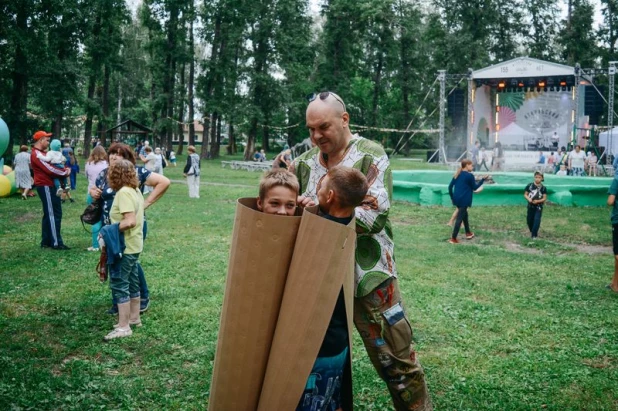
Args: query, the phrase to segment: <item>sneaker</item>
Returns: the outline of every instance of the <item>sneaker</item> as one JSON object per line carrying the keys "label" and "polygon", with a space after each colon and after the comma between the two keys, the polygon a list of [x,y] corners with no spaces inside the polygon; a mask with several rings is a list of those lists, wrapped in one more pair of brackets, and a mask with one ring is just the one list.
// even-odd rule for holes
{"label": "sneaker", "polygon": [[140,301],[140,313],[142,313],[148,310],[149,306],[149,299],[145,299]]}
{"label": "sneaker", "polygon": [[93,252],[97,252],[101,250],[99,248],[89,247],[85,250]]}
{"label": "sneaker", "polygon": [[465,237],[466,237],[467,240],[470,240],[474,238],[475,237],[474,233],[466,233]]}
{"label": "sneaker", "polygon": [[114,304],[111,308],[106,311],[107,314],[112,315],[117,315],[118,313],[118,308],[116,304]]}
{"label": "sneaker", "polygon": [[64,192],[65,191],[61,188],[58,188],[57,192],[56,190],[56,195],[57,197],[61,197]]}
{"label": "sneaker", "polygon": [[132,331],[130,327],[130,326],[125,329],[121,328],[116,328],[104,337],[104,341],[109,341],[113,339],[127,337],[132,335]]}
{"label": "sneaker", "polygon": [[59,245],[54,247],[51,247],[55,250],[70,250],[70,247],[67,246],[63,244]]}
{"label": "sneaker", "polygon": [[73,203],[75,202],[75,200],[71,198],[70,197],[70,202]]}
{"label": "sneaker", "polygon": [[451,239],[447,240],[448,243],[453,244],[459,244],[459,241],[455,238],[449,238]]}

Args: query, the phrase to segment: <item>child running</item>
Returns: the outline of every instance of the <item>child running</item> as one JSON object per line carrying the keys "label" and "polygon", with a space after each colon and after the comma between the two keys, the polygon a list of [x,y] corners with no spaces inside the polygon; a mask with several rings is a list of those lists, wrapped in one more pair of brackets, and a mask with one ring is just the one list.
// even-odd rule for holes
{"label": "child running", "polygon": [[[323,410],[341,410],[341,390],[343,377],[348,358],[349,340],[344,295],[341,289],[322,344],[296,409],[298,411]],[[368,190],[368,184],[364,175],[358,170],[348,167],[338,166],[330,169],[321,182],[318,192],[319,209],[318,215],[338,223],[346,225],[352,221],[356,207],[360,205]],[[294,215],[299,188],[297,177],[286,170],[279,169],[268,172],[263,178],[260,184],[260,196],[258,200],[258,209],[269,214]]]}
{"label": "child running", "polygon": [[458,244],[459,242],[457,238],[462,221],[463,222],[466,235],[466,239],[470,240],[475,236],[470,230],[468,218],[468,213],[467,209],[472,205],[473,192],[479,189],[489,176],[483,176],[479,183],[476,183],[474,175],[472,173],[474,165],[470,159],[465,159],[461,162],[461,166],[454,175],[448,187],[450,197],[453,203],[457,208],[457,217],[453,228],[452,235],[448,242],[452,244]]}
{"label": "child running", "polygon": [[530,231],[532,239],[537,239],[541,221],[543,206],[547,197],[547,192],[546,188],[542,183],[544,179],[542,173],[538,171],[534,173],[534,181],[526,186],[524,196],[528,202],[527,217],[527,224]]}

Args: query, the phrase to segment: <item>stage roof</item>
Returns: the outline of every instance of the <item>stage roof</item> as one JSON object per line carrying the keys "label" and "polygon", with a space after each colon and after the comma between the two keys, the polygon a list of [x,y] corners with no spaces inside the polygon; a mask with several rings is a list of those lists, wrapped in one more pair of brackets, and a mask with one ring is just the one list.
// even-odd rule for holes
{"label": "stage roof", "polygon": [[472,79],[504,79],[515,78],[538,77],[561,77],[574,76],[574,67],[568,66],[527,57],[520,57],[477,70],[472,73]]}

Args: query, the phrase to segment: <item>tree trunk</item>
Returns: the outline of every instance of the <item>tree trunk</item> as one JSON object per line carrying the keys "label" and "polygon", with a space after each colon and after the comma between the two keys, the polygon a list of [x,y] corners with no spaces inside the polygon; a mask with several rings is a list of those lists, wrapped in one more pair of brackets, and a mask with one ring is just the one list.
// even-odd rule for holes
{"label": "tree trunk", "polygon": [[107,146],[106,141],[106,135],[105,131],[109,126],[108,122],[109,120],[109,97],[111,68],[110,68],[109,64],[106,64],[104,70],[104,84],[103,89],[102,108],[103,114],[101,119],[100,117],[99,127],[100,125],[100,136],[102,146]]}
{"label": "tree trunk", "polygon": [[202,142],[202,146],[201,159],[205,159],[209,158],[208,144],[209,140],[210,124],[210,117],[208,116],[203,118],[203,125]]}
{"label": "tree trunk", "polygon": [[[29,137],[26,130],[26,121],[28,86],[28,76],[27,72],[28,66],[28,59],[21,41],[18,41],[15,48],[15,53],[12,77],[13,81],[13,87],[11,97],[11,107],[7,125],[10,131],[9,142],[5,156],[12,157],[13,153],[13,146],[17,137],[21,144],[27,144]],[[25,6],[26,2],[21,2],[16,17],[16,24],[19,31],[25,36],[28,29],[27,25],[28,13]]]}
{"label": "tree trunk", "polygon": [[265,113],[264,118],[265,125],[263,126],[262,127],[262,147],[265,151],[269,151],[270,149],[269,145],[270,135],[270,128],[267,126],[270,125],[270,117],[269,113]]}
{"label": "tree trunk", "polygon": [[94,75],[90,75],[87,94],[86,116],[84,134],[84,149],[83,154],[84,158],[88,158],[90,154],[92,134],[93,116],[93,112],[92,108],[94,97],[96,80]]}
{"label": "tree trunk", "polygon": [[236,153],[236,148],[235,133],[234,129],[233,120],[234,119],[230,118],[228,127],[229,133],[228,137],[229,143],[227,147],[227,155],[231,155]]}
{"label": "tree trunk", "polygon": [[244,154],[244,161],[250,161],[252,157],[254,151],[255,141],[257,133],[258,121],[257,117],[253,116],[251,123],[250,129],[248,134],[247,143]]}
{"label": "tree trunk", "polygon": [[[195,65],[194,35],[193,28],[193,18],[190,23],[189,44],[189,54],[190,58],[189,71],[188,96],[187,98],[188,110],[189,145],[195,145],[194,138],[195,131],[194,120],[194,87]],[[179,145],[178,153],[182,154],[182,145]]]}
{"label": "tree trunk", "polygon": [[211,130],[210,131],[210,154],[209,158],[213,159],[219,157],[219,150],[217,138],[217,125],[219,113],[215,111],[212,114],[210,125]]}
{"label": "tree trunk", "polygon": [[[184,142],[184,99],[180,98],[178,110],[177,125],[178,138],[180,147]],[[180,89],[181,93],[184,93],[185,85],[185,63],[183,62],[181,66],[180,75]],[[167,149],[170,150],[172,149],[171,140]]]}

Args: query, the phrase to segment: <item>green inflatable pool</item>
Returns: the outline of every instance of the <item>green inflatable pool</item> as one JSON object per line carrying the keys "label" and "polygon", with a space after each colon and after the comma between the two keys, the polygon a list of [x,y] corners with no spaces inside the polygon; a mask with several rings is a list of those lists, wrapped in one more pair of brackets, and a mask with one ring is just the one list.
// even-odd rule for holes
{"label": "green inflatable pool", "polygon": [[[433,205],[452,206],[448,192],[448,186],[453,175],[452,171],[422,170],[407,170],[403,171],[393,171],[393,191],[394,199],[428,206]],[[578,177],[546,175],[544,184],[547,188],[548,194],[548,201],[565,206],[606,206],[607,192],[613,178],[603,177]],[[479,193],[474,195],[473,206],[480,206],[521,205],[526,203],[523,197],[524,190],[527,184],[533,181],[533,173],[500,172],[490,173],[496,184],[484,184],[484,189]],[[483,175],[487,173],[477,172],[476,175]]]}

